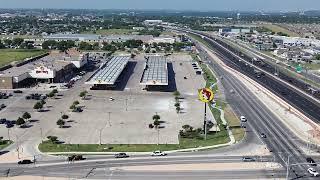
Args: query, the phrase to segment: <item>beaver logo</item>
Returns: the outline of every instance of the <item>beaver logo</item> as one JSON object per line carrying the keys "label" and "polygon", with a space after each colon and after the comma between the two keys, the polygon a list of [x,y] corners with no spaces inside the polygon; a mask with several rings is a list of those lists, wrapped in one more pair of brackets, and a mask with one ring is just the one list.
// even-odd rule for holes
{"label": "beaver logo", "polygon": [[200,90],[199,93],[199,99],[203,102],[208,102],[213,100],[214,94],[212,90],[207,88],[204,88]]}

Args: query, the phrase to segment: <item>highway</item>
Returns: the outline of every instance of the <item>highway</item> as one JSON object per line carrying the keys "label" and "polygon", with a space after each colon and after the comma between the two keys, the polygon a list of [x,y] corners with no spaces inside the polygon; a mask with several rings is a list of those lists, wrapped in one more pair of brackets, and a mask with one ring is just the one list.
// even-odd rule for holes
{"label": "highway", "polygon": [[[183,153],[181,154],[173,155],[169,155],[166,157],[137,157],[133,156],[126,159],[119,159],[109,158],[104,160],[94,161],[90,159],[86,161],[71,163],[62,162],[50,164],[23,165],[9,164],[6,167],[0,166],[0,176],[4,177],[8,176],[9,177],[27,175],[54,177],[86,178],[103,179],[109,178],[110,179],[140,179],[143,177],[147,178],[166,179],[181,179],[181,177],[185,177],[188,179],[206,179],[210,178],[219,179],[232,179],[236,178],[240,179],[271,178],[277,178],[284,177],[285,171],[280,169],[278,170],[251,169],[237,170],[231,169],[223,170],[200,170],[188,171],[162,170],[156,169],[151,171],[149,170],[134,170],[126,171],[121,168],[125,166],[140,166],[163,165],[171,165],[173,164],[177,166],[184,164],[231,163],[243,163],[241,160],[242,156],[227,156],[194,155],[190,156]],[[268,156],[260,158],[263,161],[272,161],[273,157]]]}
{"label": "highway", "polygon": [[[300,149],[297,142],[295,141],[296,137],[287,129],[285,125],[281,123],[275,115],[265,106],[250,92],[245,85],[244,85],[235,77],[221,68],[215,61],[211,61],[210,65],[218,75],[219,77],[223,77],[221,80],[223,85],[225,89],[234,89],[235,94],[227,91],[226,92],[227,101],[231,106],[238,114],[245,115],[248,119],[248,126],[254,131],[258,134],[263,133],[267,134],[267,138],[263,138],[262,141],[267,145],[269,150],[271,150],[279,162],[286,168],[287,159],[290,155],[290,164],[293,163],[295,164],[300,163],[306,163],[306,156]],[[294,178],[298,178],[307,177],[308,175],[306,171],[309,165],[303,165],[299,166],[293,166],[290,171],[290,177]],[[239,66],[229,59],[233,58],[230,54],[221,52],[214,49],[216,54],[229,66],[241,72],[243,66]],[[244,65],[246,68],[248,67]]]}
{"label": "highway", "polygon": [[[298,92],[294,90],[288,86],[277,80],[273,77],[267,74],[264,74],[258,77],[254,70],[256,69],[251,66],[249,62],[239,61],[239,58],[230,52],[220,45],[220,41],[215,40],[205,36],[204,40],[210,44],[213,49],[217,52],[216,54],[222,58],[227,65],[236,70],[250,77],[268,89],[276,94],[291,105],[299,110],[314,121],[318,123],[320,122],[320,105],[316,102]],[[259,64],[257,61],[254,65]],[[259,66],[264,66],[260,64]],[[263,65],[268,67],[268,65]]]}

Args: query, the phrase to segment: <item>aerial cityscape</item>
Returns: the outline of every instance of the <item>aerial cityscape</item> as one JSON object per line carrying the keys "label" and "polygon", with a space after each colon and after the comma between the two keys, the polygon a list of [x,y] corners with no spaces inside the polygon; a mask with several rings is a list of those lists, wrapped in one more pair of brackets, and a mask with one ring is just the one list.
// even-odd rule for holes
{"label": "aerial cityscape", "polygon": [[216,179],[320,179],[320,9],[320,2],[313,0],[301,1],[297,0],[269,1],[250,0],[223,2],[204,0],[196,2],[190,0],[156,1],[139,0],[99,1],[76,0],[64,1],[11,0],[0,5],[0,179],[16,180],[113,179],[201,180]]}

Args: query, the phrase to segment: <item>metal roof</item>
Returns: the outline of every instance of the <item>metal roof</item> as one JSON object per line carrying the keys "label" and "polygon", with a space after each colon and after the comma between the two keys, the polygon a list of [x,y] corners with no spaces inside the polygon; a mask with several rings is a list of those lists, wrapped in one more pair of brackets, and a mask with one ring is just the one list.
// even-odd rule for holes
{"label": "metal roof", "polygon": [[146,62],[145,67],[140,84],[143,85],[168,85],[168,75],[167,60],[165,56],[150,56],[146,57],[147,61]]}
{"label": "metal roof", "polygon": [[101,84],[114,85],[116,81],[128,63],[130,58],[130,56],[115,56],[103,67],[95,74],[91,77],[89,81],[86,82],[86,84]]}

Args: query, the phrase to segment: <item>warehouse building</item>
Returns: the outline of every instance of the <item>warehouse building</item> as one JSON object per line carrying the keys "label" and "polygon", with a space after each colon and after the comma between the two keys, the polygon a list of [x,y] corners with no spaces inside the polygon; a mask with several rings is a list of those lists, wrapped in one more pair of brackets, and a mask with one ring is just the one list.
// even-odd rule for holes
{"label": "warehouse building", "polygon": [[39,82],[48,83],[60,83],[68,81],[73,75],[73,70],[83,67],[87,63],[88,55],[80,53],[73,49],[63,53],[53,52],[49,55],[28,63],[24,64],[20,66],[15,66],[0,72],[0,89],[11,89],[29,87]]}

